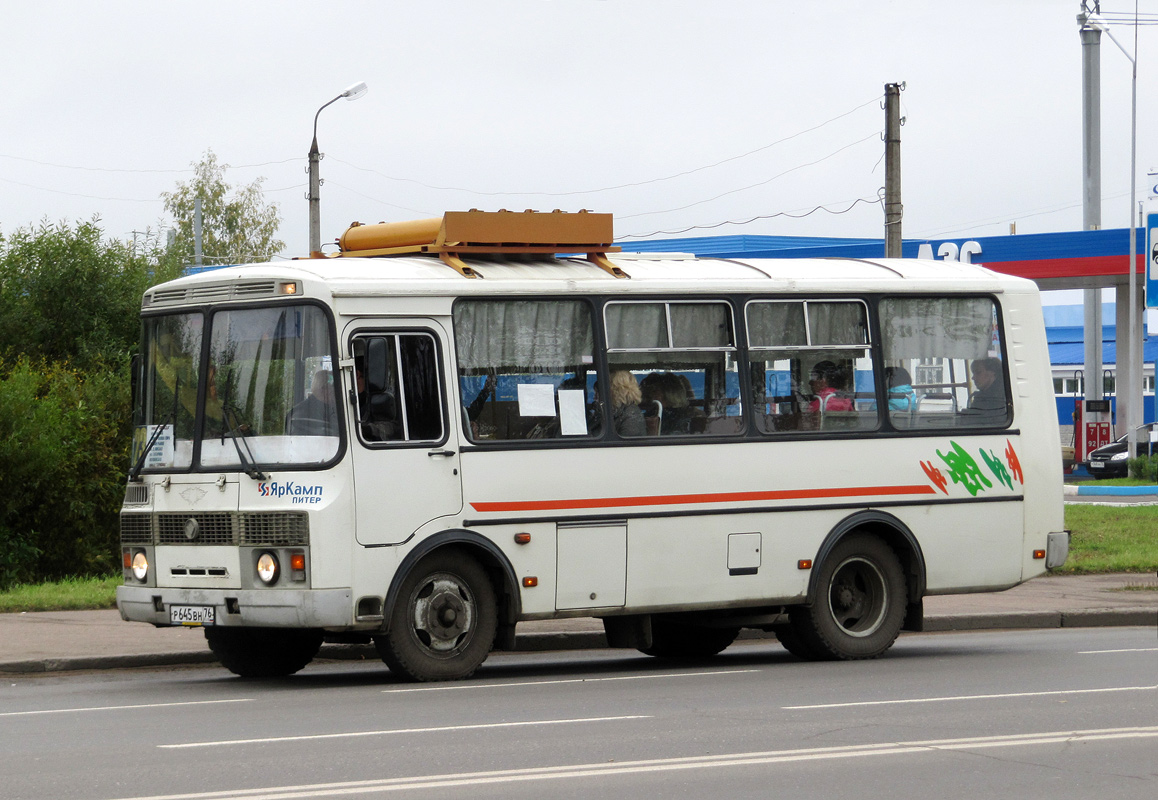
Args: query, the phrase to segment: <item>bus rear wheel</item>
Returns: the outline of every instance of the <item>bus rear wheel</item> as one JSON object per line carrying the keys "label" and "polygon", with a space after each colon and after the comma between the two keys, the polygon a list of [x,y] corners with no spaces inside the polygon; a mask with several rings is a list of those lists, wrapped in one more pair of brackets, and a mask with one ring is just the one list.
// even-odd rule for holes
{"label": "bus rear wheel", "polygon": [[877,658],[890,648],[899,634],[906,610],[907,592],[903,571],[899,559],[891,548],[878,537],[862,533],[848,536],[836,545],[822,564],[817,579],[818,590],[811,606],[794,607],[789,612],[792,634],[787,638],[796,648],[786,646],[790,652],[817,660],[849,660]]}
{"label": "bus rear wheel", "polygon": [[304,630],[236,627],[205,627],[205,634],[208,645],[224,667],[238,676],[246,678],[260,678],[283,677],[297,672],[311,662],[321,647],[324,634],[319,630]]}
{"label": "bus rear wheel", "polygon": [[653,617],[652,624],[652,646],[640,649],[644,654],[663,658],[704,658],[716,655],[728,647],[737,637],[739,629],[735,627],[707,627],[685,624]]}
{"label": "bus rear wheel", "polygon": [[404,680],[415,681],[459,680],[470,676],[487,658],[495,638],[497,622],[495,591],[486,573],[475,560],[459,552],[442,550],[423,559],[404,579],[390,617],[389,633],[374,638],[377,652],[393,673]]}

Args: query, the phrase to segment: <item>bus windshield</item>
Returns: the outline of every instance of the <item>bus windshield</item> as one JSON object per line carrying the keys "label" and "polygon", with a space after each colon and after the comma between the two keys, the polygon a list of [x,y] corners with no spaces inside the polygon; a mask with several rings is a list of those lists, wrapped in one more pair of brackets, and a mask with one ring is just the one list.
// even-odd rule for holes
{"label": "bus windshield", "polygon": [[135,401],[134,461],[138,460],[145,446],[152,441],[143,469],[248,469],[250,463],[268,467],[324,465],[339,453],[341,438],[334,370],[333,341],[325,313],[313,305],[284,305],[275,307],[219,310],[210,316],[197,312],[145,318]]}

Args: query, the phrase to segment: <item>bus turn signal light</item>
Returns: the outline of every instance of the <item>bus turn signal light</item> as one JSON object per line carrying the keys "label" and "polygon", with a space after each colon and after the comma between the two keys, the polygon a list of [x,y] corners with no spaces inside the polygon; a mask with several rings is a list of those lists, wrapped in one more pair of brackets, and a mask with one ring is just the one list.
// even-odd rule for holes
{"label": "bus turn signal light", "polygon": [[532,588],[538,586],[538,578],[534,576],[527,576],[522,579],[522,585],[527,588]]}
{"label": "bus turn signal light", "polygon": [[813,561],[810,559],[800,559],[797,564],[799,570],[807,570],[811,569],[813,565]]}
{"label": "bus turn signal light", "polygon": [[514,540],[516,544],[524,545],[530,543],[531,539],[531,533],[521,532],[514,534]]}
{"label": "bus turn signal light", "polygon": [[1040,560],[1046,558],[1046,550],[1042,549],[1038,549],[1033,551],[1033,558],[1036,560]]}

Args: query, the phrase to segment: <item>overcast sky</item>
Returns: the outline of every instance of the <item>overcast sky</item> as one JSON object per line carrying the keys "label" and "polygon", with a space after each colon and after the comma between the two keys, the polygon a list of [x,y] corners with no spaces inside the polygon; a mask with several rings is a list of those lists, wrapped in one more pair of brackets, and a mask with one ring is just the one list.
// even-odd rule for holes
{"label": "overcast sky", "polygon": [[[499,0],[388,2],[1,2],[6,41],[0,50],[0,233],[47,220],[100,219],[109,237],[165,225],[160,197],[210,148],[231,167],[226,178],[236,186],[264,177],[265,198],[278,204],[287,256],[309,249],[305,173],[313,115],[326,102],[358,80],[370,92],[354,102],[339,101],[321,113],[322,241],[334,241],[350,223],[436,216],[446,209],[590,209],[615,213],[617,236],[752,234],[882,237],[884,84],[903,81],[902,184],[905,239],[1003,235],[1081,229],[1081,49],[1074,0]],[[1104,37],[1102,47],[1103,227],[1126,227],[1129,208],[1130,61]],[[1148,195],[1147,168],[1158,164],[1158,26],[1140,28],[1138,81],[1138,196]],[[1129,0],[1103,3],[1103,13],[1134,11]],[[1142,14],[1158,15],[1158,0],[1141,3]],[[1132,27],[1112,27],[1132,48]]]}

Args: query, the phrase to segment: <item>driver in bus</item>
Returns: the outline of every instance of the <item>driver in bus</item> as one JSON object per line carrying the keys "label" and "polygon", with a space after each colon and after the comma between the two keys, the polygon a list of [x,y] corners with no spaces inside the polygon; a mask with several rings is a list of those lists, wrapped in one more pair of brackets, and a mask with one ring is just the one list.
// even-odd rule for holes
{"label": "driver in bus", "polygon": [[336,435],[338,430],[332,370],[317,370],[312,380],[310,394],[301,402],[294,406],[290,416],[289,429],[290,434],[315,435]]}

